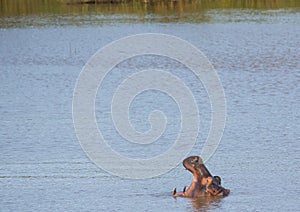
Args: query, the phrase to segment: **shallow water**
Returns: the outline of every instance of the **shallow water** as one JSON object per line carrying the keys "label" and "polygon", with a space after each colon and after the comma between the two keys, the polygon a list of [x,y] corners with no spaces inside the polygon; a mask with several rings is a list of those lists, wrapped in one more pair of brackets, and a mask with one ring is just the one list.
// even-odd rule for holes
{"label": "shallow water", "polygon": [[[0,197],[1,211],[67,210],[130,211],[290,211],[296,211],[300,205],[300,189],[298,181],[300,165],[300,111],[299,107],[300,99],[300,17],[299,10],[293,11],[289,9],[271,10],[222,10],[210,9],[207,14],[214,18],[208,21],[196,22],[158,22],[121,21],[113,16],[108,16],[107,20],[99,24],[97,18],[85,22],[57,24],[45,19],[46,23],[41,26],[38,18],[24,16],[24,22],[32,25],[8,24],[0,28],[0,109],[1,113],[0,130]],[[174,199],[171,195],[174,187],[180,190],[191,182],[191,175],[180,164],[168,173],[154,178],[142,180],[123,179],[109,174],[100,169],[88,159],[77,140],[72,119],[72,100],[75,83],[84,64],[97,50],[110,42],[128,35],[146,32],[155,32],[175,35],[190,42],[202,51],[209,59],[217,70],[225,91],[227,104],[227,121],[222,140],[215,153],[206,164],[211,172],[222,177],[224,187],[231,189],[231,195],[222,199],[204,199],[194,200],[178,198]],[[109,105],[102,105],[100,97],[109,98],[119,79],[136,70],[132,64],[177,72],[192,89],[200,109],[201,125],[200,135],[190,155],[199,155],[200,151],[209,131],[210,109],[205,90],[192,76],[178,73],[183,69],[170,60],[158,60],[154,57],[142,57],[120,64],[107,78],[104,91],[99,91],[96,103],[97,123],[104,125],[105,136],[111,141],[110,145],[123,154],[133,157],[148,157],[159,154],[172,143],[178,132],[178,109],[170,99],[163,95],[149,92],[137,99],[132,109],[133,123],[139,130],[147,130],[149,126],[145,119],[151,109],[162,109],[169,117],[170,123],[162,139],[169,142],[164,147],[159,143],[143,150],[124,142],[114,130],[109,119]],[[61,16],[67,19],[74,16]],[[119,70],[123,71],[121,76]]]}

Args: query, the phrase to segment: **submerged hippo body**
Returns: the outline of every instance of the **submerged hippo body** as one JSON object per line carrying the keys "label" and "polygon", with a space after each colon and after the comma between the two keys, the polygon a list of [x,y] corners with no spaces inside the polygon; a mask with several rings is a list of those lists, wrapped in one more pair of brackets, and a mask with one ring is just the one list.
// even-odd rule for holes
{"label": "submerged hippo body", "polygon": [[226,189],[221,186],[221,179],[218,175],[213,177],[203,163],[202,159],[200,157],[196,156],[192,156],[187,158],[183,161],[183,166],[193,174],[193,180],[191,184],[188,189],[184,188],[183,192],[177,192],[175,187],[173,194],[174,197],[180,196],[181,197],[188,197],[193,198],[207,196],[227,196],[231,190],[227,189]]}

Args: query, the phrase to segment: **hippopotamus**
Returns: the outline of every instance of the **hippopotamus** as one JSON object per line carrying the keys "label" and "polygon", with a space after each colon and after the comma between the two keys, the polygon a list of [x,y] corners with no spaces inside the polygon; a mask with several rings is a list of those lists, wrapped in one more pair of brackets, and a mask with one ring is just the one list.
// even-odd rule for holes
{"label": "hippopotamus", "polygon": [[203,163],[202,159],[198,156],[191,156],[183,160],[183,166],[189,171],[193,174],[193,180],[191,184],[187,190],[185,186],[182,192],[177,192],[175,187],[173,192],[173,196],[176,197],[185,197],[194,198],[208,196],[226,196],[230,193],[230,189],[226,189],[221,186],[221,178],[218,176],[212,176],[210,172],[208,170]]}

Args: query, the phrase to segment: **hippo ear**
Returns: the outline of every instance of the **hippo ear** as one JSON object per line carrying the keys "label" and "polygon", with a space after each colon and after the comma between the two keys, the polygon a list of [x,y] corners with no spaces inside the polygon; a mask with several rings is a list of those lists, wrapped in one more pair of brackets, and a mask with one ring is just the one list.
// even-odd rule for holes
{"label": "hippo ear", "polygon": [[175,196],[177,192],[176,189],[176,187],[173,192],[173,196]]}
{"label": "hippo ear", "polygon": [[219,183],[217,184],[221,185],[221,177],[217,176],[214,176],[214,179]]}

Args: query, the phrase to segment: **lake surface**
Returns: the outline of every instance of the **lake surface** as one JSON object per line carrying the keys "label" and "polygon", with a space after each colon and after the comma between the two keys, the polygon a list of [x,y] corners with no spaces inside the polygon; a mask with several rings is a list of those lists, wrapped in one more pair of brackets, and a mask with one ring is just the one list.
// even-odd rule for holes
{"label": "lake surface", "polygon": [[[140,14],[126,13],[117,6],[108,13],[101,13],[101,6],[88,10],[86,6],[75,6],[71,9],[45,11],[41,8],[20,14],[1,10],[0,39],[0,183],[0,201],[1,211],[134,211],[296,211],[300,206],[300,186],[298,180],[300,176],[300,11],[298,3],[282,5],[280,0],[277,5],[256,7],[229,6],[225,8],[207,5],[200,14],[196,11],[184,13],[184,18],[179,19],[179,13],[169,14],[167,9],[147,10]],[[180,164],[165,174],[144,180],[124,179],[107,173],[90,161],[78,142],[73,124],[72,113],[73,92],[82,67],[97,50],[111,42],[125,36],[148,32],[174,35],[186,40],[202,51],[215,67],[224,88],[227,106],[227,120],[224,134],[215,154],[205,163],[212,174],[221,176],[224,187],[232,190],[228,197],[220,199],[203,199],[195,200],[171,197],[175,187],[179,190],[191,183],[192,175]],[[127,142],[115,131],[110,118],[110,98],[119,82],[142,68],[159,68],[178,75],[191,89],[199,106],[201,127],[197,141],[189,155],[199,155],[209,131],[211,109],[205,88],[190,74],[182,73],[184,68],[170,59],[147,56],[130,59],[115,67],[105,81],[96,98],[96,110],[97,122],[104,132],[104,136],[115,150],[129,157],[146,158],[160,154],[171,146],[178,133],[180,118],[178,107],[169,97],[158,92],[146,92],[136,98],[130,111],[133,125],[140,131],[149,130],[147,115],[154,109],[163,110],[168,118],[167,128],[160,140],[152,145],[140,147]],[[0,2],[8,8],[10,4],[5,1]],[[127,11],[131,11],[132,7],[127,7]],[[84,11],[78,14],[73,11]]]}

